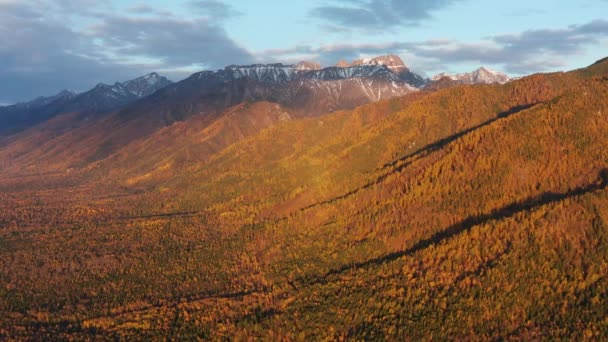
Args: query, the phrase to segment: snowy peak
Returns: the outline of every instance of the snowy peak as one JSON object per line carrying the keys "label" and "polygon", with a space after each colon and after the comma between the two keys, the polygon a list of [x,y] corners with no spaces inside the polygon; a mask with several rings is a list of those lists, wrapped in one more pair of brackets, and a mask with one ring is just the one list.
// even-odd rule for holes
{"label": "snowy peak", "polygon": [[[243,66],[235,65],[228,66],[223,70],[224,74],[223,77],[226,81],[230,81],[245,77],[263,82],[278,83],[282,83],[290,81],[297,72],[294,65],[284,65],[280,63],[275,64],[256,64]],[[222,71],[217,72],[222,74]]]}
{"label": "snowy peak", "polygon": [[117,82],[113,85],[109,85],[102,83],[100,83],[93,88],[93,89],[86,93],[90,96],[97,96],[111,98],[122,98],[136,96],[130,92],[121,82]]}
{"label": "snowy peak", "polygon": [[349,62],[343,59],[341,59],[335,66],[339,68],[344,68],[349,67],[352,65]]}
{"label": "snowy peak", "polygon": [[112,110],[131,103],[139,99],[147,96],[173,83],[166,78],[155,73],[151,73],[128,81],[122,82],[117,82],[111,85],[100,83],[90,90],[76,96],[64,109],[67,111],[87,111],[100,112]]}
{"label": "snowy peak", "polygon": [[331,67],[308,73],[305,77],[317,80],[335,80],[359,78],[363,78],[382,79],[397,82],[401,81],[398,75],[394,73],[384,65],[355,65],[357,66],[343,67]]}
{"label": "snowy peak", "polygon": [[502,84],[508,82],[510,78],[505,74],[485,67],[481,67],[474,71],[472,76],[475,83],[497,83]]}
{"label": "snowy peak", "polygon": [[393,55],[384,55],[386,56],[381,56],[370,59],[360,59],[353,62],[352,65],[381,65],[385,66],[392,71],[396,73],[400,73],[406,70],[407,68],[405,64],[399,56]]}
{"label": "snowy peak", "polygon": [[366,68],[381,67],[387,69],[400,80],[405,82],[414,87],[422,87],[429,81],[410,71],[400,57],[396,55],[385,55],[372,58],[368,58],[358,59],[350,63],[344,60],[340,60],[336,65],[337,68],[348,68],[357,67]]}
{"label": "snowy peak", "polygon": [[[393,55],[378,57],[373,59],[356,61],[350,64],[342,60],[338,65],[345,65],[342,67],[337,66],[322,69],[319,63],[303,61],[293,65],[275,64],[257,64],[244,66],[232,65],[215,73],[199,73],[197,78],[210,77],[218,77],[225,81],[230,81],[245,77],[268,84],[280,84],[293,81],[320,80],[337,80],[357,78],[366,78],[381,79],[398,82],[409,81],[402,77],[403,73],[408,71],[399,57]],[[418,85],[410,83],[415,86]]]}
{"label": "snowy peak", "polygon": [[321,69],[321,65],[319,63],[306,61],[302,61],[294,65],[295,70],[302,72],[319,70]]}
{"label": "snowy peak", "polygon": [[464,73],[453,75],[446,73],[442,73],[435,75],[432,79],[433,81],[437,81],[445,77],[449,78],[452,80],[460,82],[466,84],[496,84],[494,83],[502,84],[507,83],[510,79],[507,75],[501,72],[495,71],[489,68],[485,67],[481,67],[476,70],[468,73]]}
{"label": "snowy peak", "polygon": [[139,98],[147,96],[173,83],[165,77],[154,72],[149,74],[129,81],[123,82],[124,87],[131,93],[135,95]]}
{"label": "snowy peak", "polygon": [[369,65],[377,65],[386,66],[390,70],[398,74],[403,72],[408,69],[405,64],[399,56],[393,55],[386,55],[373,58],[366,58],[358,59],[350,63],[344,60],[340,60],[335,66],[343,68],[356,66]]}
{"label": "snowy peak", "polygon": [[91,92],[99,96],[102,96],[110,98],[141,98],[149,95],[173,83],[165,77],[160,76],[156,73],[152,73],[128,81],[122,82],[117,82],[113,85],[109,85],[102,83],[97,84],[93,89],[84,94],[91,93]]}

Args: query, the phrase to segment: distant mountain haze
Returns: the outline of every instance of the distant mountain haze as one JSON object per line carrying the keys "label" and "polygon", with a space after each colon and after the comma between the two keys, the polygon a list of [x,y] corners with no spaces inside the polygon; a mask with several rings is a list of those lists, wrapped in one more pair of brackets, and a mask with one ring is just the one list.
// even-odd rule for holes
{"label": "distant mountain haze", "polygon": [[110,111],[140,99],[172,83],[166,78],[154,73],[124,82],[117,82],[113,85],[99,84],[90,90],[79,94],[66,90],[62,91],[56,95],[48,97],[40,97],[29,102],[17,104],[0,108],[0,136],[11,134],[35,125],[62,113],[77,112],[97,113]]}

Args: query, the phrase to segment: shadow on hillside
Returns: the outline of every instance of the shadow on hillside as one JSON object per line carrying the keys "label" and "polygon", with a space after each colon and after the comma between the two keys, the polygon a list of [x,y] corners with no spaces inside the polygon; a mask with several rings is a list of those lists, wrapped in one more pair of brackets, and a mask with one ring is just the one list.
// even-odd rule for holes
{"label": "shadow on hillside", "polygon": [[378,171],[389,168],[393,168],[389,172],[376,178],[376,179],[342,195],[326,200],[309,205],[300,209],[301,212],[315,207],[334,203],[351,196],[361,191],[369,188],[382,182],[392,174],[399,172],[414,162],[435,152],[441,149],[450,143],[476,130],[489,125],[497,121],[508,117],[514,114],[529,109],[538,103],[530,104],[513,107],[507,111],[498,113],[496,117],[452,135],[429,144],[414,152],[384,165]]}
{"label": "shadow on hillside", "polygon": [[[537,102],[532,104],[522,105],[513,107],[506,111],[498,113],[495,117],[479,124],[442,139],[436,141],[423,147],[415,152],[395,160],[382,166],[382,169],[390,167],[395,167],[398,163],[411,158],[416,158],[422,155],[424,156],[428,154],[439,150],[448,144],[476,130],[489,125],[499,120],[528,109],[538,104]],[[402,168],[407,165],[401,165],[400,167]]]}
{"label": "shadow on hillside", "polygon": [[330,271],[313,281],[313,283],[324,282],[328,276],[340,274],[350,270],[354,270],[371,266],[378,265],[395,260],[402,257],[411,255],[432,245],[440,243],[464,232],[468,231],[475,226],[484,224],[493,221],[508,218],[522,212],[532,210],[545,205],[555,203],[573,197],[579,196],[602,189],[605,189],[608,184],[608,169],[602,169],[599,173],[597,182],[562,193],[547,192],[535,197],[531,197],[494,210],[489,213],[480,215],[472,216],[441,231],[436,233],[429,238],[421,240],[411,247],[405,250],[391,253],[380,257],[362,262],[346,265]]}
{"label": "shadow on hillside", "polygon": [[[120,340],[119,336],[113,328],[87,327],[83,326],[81,321],[77,318],[73,319],[64,319],[53,321],[35,321],[16,325],[20,328],[24,328],[31,329],[27,332],[36,338],[33,340],[53,340],[52,336],[60,336],[67,333],[74,334],[82,334],[83,337],[98,337],[106,334],[113,338],[109,340]],[[141,315],[150,310],[162,308],[166,310],[177,310],[182,305],[187,302],[197,301],[209,299],[230,299],[239,298],[251,295],[259,292],[253,291],[242,291],[237,293],[210,294],[199,296],[188,296],[180,298],[176,298],[172,301],[166,303],[149,305],[142,308],[134,309],[116,310],[106,314],[97,316],[90,316],[88,320],[103,319],[111,321],[116,321],[118,317],[125,315]],[[270,311],[261,313],[268,316],[275,313]],[[4,337],[0,333],[0,341]]]}

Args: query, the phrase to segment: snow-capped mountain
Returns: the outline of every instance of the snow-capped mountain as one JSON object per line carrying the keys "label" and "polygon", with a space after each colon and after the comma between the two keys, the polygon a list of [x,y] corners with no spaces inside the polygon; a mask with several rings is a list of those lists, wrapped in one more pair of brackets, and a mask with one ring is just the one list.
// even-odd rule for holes
{"label": "snow-capped mountain", "polygon": [[163,88],[173,83],[166,78],[154,73],[124,82],[117,82],[113,85],[100,83],[88,91],[78,94],[65,90],[53,96],[47,97],[40,97],[30,101],[0,108],[0,136],[16,132],[63,113],[77,112],[88,113],[99,113],[113,110],[134,102]]}
{"label": "snow-capped mountain", "polygon": [[153,73],[147,75],[123,82],[117,82],[113,85],[100,83],[90,90],[76,96],[64,109],[66,111],[83,111],[100,112],[107,111],[118,108],[150,95],[155,92],[173,83],[166,78]]}
{"label": "snow-capped mountain", "polygon": [[278,83],[283,83],[291,81],[297,74],[301,72],[300,70],[296,69],[295,65],[284,65],[280,63],[275,64],[258,64],[242,66],[234,65],[229,66],[222,70],[217,71],[217,74],[226,81],[232,81],[237,79],[246,77],[252,79],[263,82]]}
{"label": "snow-capped mountain", "polygon": [[153,93],[158,90],[163,88],[173,83],[165,77],[154,72],[147,75],[128,81],[122,83],[123,86],[131,93],[135,95],[139,98],[147,96]]}
{"label": "snow-capped mountain", "polygon": [[394,55],[389,55],[368,59],[362,59],[349,63],[342,61],[335,67],[322,68],[319,63],[303,61],[292,65],[286,65],[279,63],[275,64],[233,65],[229,66],[224,69],[214,72],[206,71],[196,74],[199,79],[209,78],[220,79],[224,81],[232,81],[242,78],[248,78],[256,81],[273,84],[282,84],[294,81],[321,80],[339,80],[359,78],[370,78],[387,80],[393,82],[406,83],[410,86],[419,87],[425,83],[424,79],[410,71],[399,57]]}
{"label": "snow-capped mountain", "polygon": [[140,97],[128,90],[124,84],[117,81],[114,85],[109,85],[100,83],[92,89],[77,96],[65,109],[68,111],[80,111],[84,110],[96,112],[104,111],[113,109],[134,101]]}
{"label": "snow-capped mountain", "polygon": [[[421,77],[410,72],[398,56],[384,56],[365,61],[358,61],[347,66],[322,68],[317,62],[302,62],[292,65],[276,64],[232,65],[220,70],[200,72],[163,90],[159,96],[174,98],[170,111],[181,117],[195,111],[199,113],[220,110],[244,101],[266,101],[275,102],[304,115],[316,115],[335,110],[350,108],[358,105],[407,94],[418,90],[417,86],[425,81]],[[417,80],[412,84],[411,79]]]}
{"label": "snow-capped mountain", "polygon": [[481,67],[476,70],[468,73],[464,73],[453,75],[445,73],[441,73],[436,75],[431,79],[434,81],[438,81],[445,77],[458,82],[466,84],[492,84],[496,83],[501,84],[507,83],[510,79],[507,75],[501,72],[495,71],[486,67]]}
{"label": "snow-capped mountain", "polygon": [[373,58],[369,58],[359,59],[354,61],[349,66],[370,65],[381,65],[385,66],[390,70],[397,74],[401,73],[407,68],[403,61],[399,57],[395,55],[387,55],[385,56],[381,56]]}
{"label": "snow-capped mountain", "polygon": [[410,71],[401,58],[395,55],[386,55],[373,58],[358,59],[350,63],[344,60],[339,61],[336,65],[336,67],[343,68],[353,67],[357,66],[362,67],[383,66],[390,70],[394,74],[398,76],[402,80],[415,87],[419,88],[425,85],[428,81],[419,75]]}
{"label": "snow-capped mountain", "polygon": [[357,66],[341,67],[331,67],[311,72],[305,75],[305,78],[319,80],[336,80],[358,78],[367,78],[382,79],[397,82],[403,82],[403,81],[398,74],[396,74],[387,67],[382,65],[355,65]]}
{"label": "snow-capped mountain", "polygon": [[322,68],[320,64],[315,62],[302,61],[298,63],[293,67],[297,70],[301,72],[319,70]]}

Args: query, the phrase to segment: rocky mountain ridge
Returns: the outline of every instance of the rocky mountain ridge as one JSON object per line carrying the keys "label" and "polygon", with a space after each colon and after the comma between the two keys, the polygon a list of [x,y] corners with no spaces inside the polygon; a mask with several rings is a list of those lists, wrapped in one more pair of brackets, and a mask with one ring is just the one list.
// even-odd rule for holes
{"label": "rocky mountain ridge", "polygon": [[443,78],[446,77],[452,80],[465,84],[495,84],[493,83],[502,84],[506,83],[511,79],[507,75],[501,72],[495,71],[489,68],[485,67],[481,67],[471,72],[452,75],[447,73],[442,73],[435,75],[432,79],[432,81],[438,81]]}

